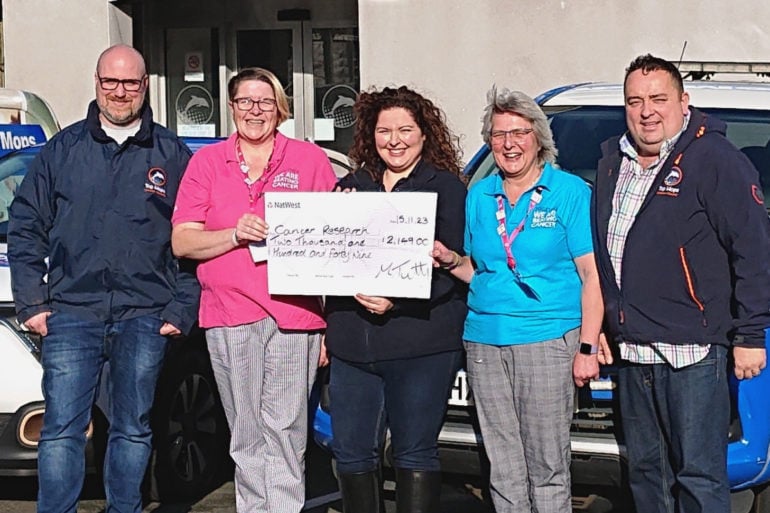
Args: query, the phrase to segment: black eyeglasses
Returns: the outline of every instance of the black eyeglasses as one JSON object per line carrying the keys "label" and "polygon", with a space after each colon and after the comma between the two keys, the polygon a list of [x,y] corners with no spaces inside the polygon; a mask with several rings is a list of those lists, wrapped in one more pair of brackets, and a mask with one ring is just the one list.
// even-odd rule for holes
{"label": "black eyeglasses", "polygon": [[116,90],[119,85],[122,85],[125,91],[130,92],[135,92],[141,90],[146,74],[140,79],[121,79],[106,77],[102,77],[97,75],[101,88],[105,90]]}
{"label": "black eyeglasses", "polygon": [[255,100],[248,97],[243,97],[239,98],[235,98],[230,102],[233,104],[241,111],[248,111],[252,109],[255,104],[258,105],[259,109],[264,112],[271,112],[275,110],[277,103],[275,99],[266,98]]}

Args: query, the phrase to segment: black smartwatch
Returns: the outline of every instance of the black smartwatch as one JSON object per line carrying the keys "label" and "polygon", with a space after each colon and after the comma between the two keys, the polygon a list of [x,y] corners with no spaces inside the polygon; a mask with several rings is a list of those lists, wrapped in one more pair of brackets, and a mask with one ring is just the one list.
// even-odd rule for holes
{"label": "black smartwatch", "polygon": [[598,354],[598,344],[596,345],[584,342],[581,342],[579,348],[579,354],[589,355]]}

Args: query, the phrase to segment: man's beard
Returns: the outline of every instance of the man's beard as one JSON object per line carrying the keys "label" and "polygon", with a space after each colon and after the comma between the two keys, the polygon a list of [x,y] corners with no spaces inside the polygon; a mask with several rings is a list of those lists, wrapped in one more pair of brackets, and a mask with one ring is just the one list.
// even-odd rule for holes
{"label": "man's beard", "polygon": [[104,105],[100,104],[99,107],[102,116],[111,123],[117,126],[121,126],[130,125],[140,117],[140,113],[141,107],[135,111],[132,106],[129,110],[124,111],[124,110],[119,111],[110,109],[110,101],[105,99]]}

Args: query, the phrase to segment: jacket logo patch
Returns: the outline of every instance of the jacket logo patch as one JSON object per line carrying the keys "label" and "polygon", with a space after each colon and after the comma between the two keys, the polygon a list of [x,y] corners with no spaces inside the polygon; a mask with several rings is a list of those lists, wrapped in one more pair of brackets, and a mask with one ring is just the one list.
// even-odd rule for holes
{"label": "jacket logo patch", "polygon": [[551,209],[549,210],[534,210],[532,219],[530,227],[534,228],[553,228],[556,226],[557,218],[557,209]]}
{"label": "jacket logo patch", "polygon": [[752,185],[751,188],[751,194],[754,200],[760,205],[764,205],[764,201],[763,192],[757,185]]}
{"label": "jacket logo patch", "polygon": [[277,188],[297,190],[299,189],[299,172],[292,170],[288,170],[276,175],[273,179],[272,187]]}
{"label": "jacket logo patch", "polygon": [[679,186],[683,177],[683,171],[677,166],[673,166],[663,181],[663,184],[659,186],[656,194],[677,197],[680,191]]}
{"label": "jacket logo patch", "polygon": [[166,197],[166,191],[165,187],[167,180],[166,172],[162,168],[154,167],[149,169],[147,175],[147,179],[144,188],[145,192],[157,195],[164,198]]}

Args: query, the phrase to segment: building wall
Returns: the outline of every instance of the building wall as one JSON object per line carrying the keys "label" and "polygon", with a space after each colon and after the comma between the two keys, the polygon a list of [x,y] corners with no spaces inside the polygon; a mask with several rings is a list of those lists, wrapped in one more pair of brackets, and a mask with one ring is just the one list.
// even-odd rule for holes
{"label": "building wall", "polygon": [[[432,97],[446,112],[451,126],[462,138],[466,161],[481,144],[479,120],[487,91],[492,84],[519,89],[533,95],[562,84],[593,80],[621,81],[624,68],[633,57],[647,51],[676,61],[686,40],[685,60],[770,61],[770,40],[764,28],[770,18],[770,3],[754,0],[680,0],[391,0],[358,0],[362,87],[407,84]],[[81,118],[93,92],[92,75],[99,52],[117,42],[131,43],[132,19],[108,0],[2,0],[6,86],[33,90],[48,100],[64,125]],[[315,20],[351,15],[316,0],[223,0],[216,2],[201,0],[145,1],[145,40],[138,44],[151,54],[153,44],[162,43],[162,37],[147,35],[153,30],[162,36],[161,27],[217,27],[228,29],[274,22],[277,8],[310,8]],[[149,59],[152,73],[163,73],[164,63]]]}
{"label": "building wall", "polygon": [[[314,22],[333,26],[336,19],[356,19],[356,0],[337,2],[310,0],[146,0],[142,3],[131,0],[2,0],[4,29],[5,87],[29,89],[39,94],[51,104],[62,125],[66,125],[83,117],[87,103],[94,97],[93,73],[98,55],[111,44],[122,43],[132,44],[133,19],[116,5],[124,5],[129,12],[133,4],[139,4],[144,15],[140,29],[143,39],[134,43],[144,51],[151,77],[163,76],[166,64],[159,57],[164,51],[153,47],[163,44],[164,29],[172,27],[184,28],[207,27],[217,28],[224,34],[236,29],[276,27],[276,14],[279,9],[311,9]],[[164,89],[162,81],[150,90],[150,94],[160,95]],[[156,98],[159,106],[164,106],[166,102]],[[228,61],[233,58],[228,47]]]}
{"label": "building wall", "polygon": [[50,103],[60,122],[64,126],[84,117],[88,102],[94,97],[94,82],[93,77],[98,56],[109,45],[121,42],[131,44],[131,21],[129,17],[106,0],[78,0],[74,2],[55,0],[3,0],[5,75],[5,87],[31,90],[40,95]]}
{"label": "building wall", "polygon": [[482,143],[479,132],[486,91],[494,84],[524,91],[533,96],[558,85],[587,81],[621,81],[625,68],[633,57],[649,52],[671,60],[678,60],[686,40],[685,60],[752,61],[770,61],[770,39],[765,29],[770,18],[770,3],[754,0],[680,0],[359,0],[359,20],[362,86],[408,84],[427,94],[445,110],[452,126],[463,138],[466,161]]}

